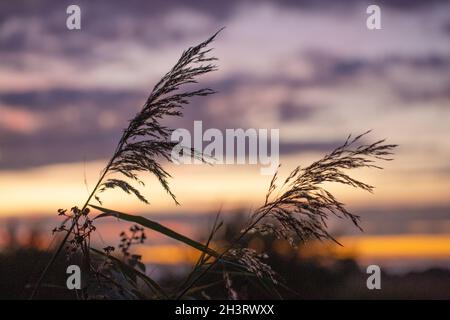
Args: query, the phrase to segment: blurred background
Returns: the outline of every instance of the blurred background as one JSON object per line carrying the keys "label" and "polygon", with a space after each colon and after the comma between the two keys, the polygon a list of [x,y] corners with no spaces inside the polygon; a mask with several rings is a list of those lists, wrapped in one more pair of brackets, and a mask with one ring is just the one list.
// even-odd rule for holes
{"label": "blurred background", "polygon": [[[450,298],[450,17],[450,4],[446,1],[300,1],[118,1],[31,1],[1,1],[0,6],[0,248],[0,295],[4,297],[19,296],[28,277],[38,274],[47,260],[45,252],[54,245],[50,232],[58,223],[56,210],[82,204],[112,152],[126,123],[141,107],[153,86],[176,61],[183,50],[202,41],[222,27],[226,27],[213,44],[220,70],[201,79],[201,83],[218,91],[215,95],[195,100],[186,108],[184,117],[167,121],[172,128],[192,128],[193,120],[203,120],[203,128],[280,128],[281,175],[286,174],[298,165],[306,166],[343,142],[348,135],[373,130],[365,142],[387,138],[389,143],[399,144],[394,161],[384,164],[385,170],[361,170],[354,173],[356,177],[377,187],[373,195],[347,187],[331,186],[331,191],[362,219],[363,233],[343,221],[331,221],[331,232],[344,246],[310,243],[296,251],[288,250],[284,243],[265,239],[255,240],[250,246],[271,251],[281,274],[287,276],[304,298],[359,298],[363,297],[410,298]],[[230,223],[263,203],[270,177],[261,175],[257,165],[175,165],[167,163],[165,167],[172,174],[171,187],[182,206],[177,206],[150,176],[144,192],[151,204],[146,206],[118,191],[108,191],[103,197],[105,207],[148,216],[182,233],[201,239],[205,237],[219,208]],[[194,253],[156,234],[149,234],[146,245],[136,248],[152,271],[160,277],[173,277],[192,261]],[[93,240],[100,246],[117,245],[119,232],[129,227],[127,223],[110,220],[99,224],[99,231]],[[365,286],[365,267],[377,263],[385,274],[380,292],[369,292]],[[81,30],[70,31],[66,27],[66,7],[75,3],[81,7]],[[368,4],[378,4],[381,9],[382,30],[367,30]]]}

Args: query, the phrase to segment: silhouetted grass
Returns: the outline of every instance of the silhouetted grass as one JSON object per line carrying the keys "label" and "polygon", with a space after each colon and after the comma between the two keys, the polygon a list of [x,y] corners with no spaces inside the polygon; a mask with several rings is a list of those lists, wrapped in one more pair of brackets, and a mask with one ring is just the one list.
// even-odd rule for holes
{"label": "silhouetted grass", "polygon": [[[147,197],[137,188],[145,186],[139,176],[143,173],[150,173],[156,176],[160,184],[173,200],[178,203],[169,186],[168,179],[170,175],[163,167],[161,161],[170,161],[170,154],[175,144],[169,140],[173,130],[160,123],[165,117],[182,116],[182,109],[192,97],[209,95],[215,92],[206,88],[183,91],[186,84],[197,83],[197,77],[216,70],[209,45],[216,38],[217,33],[205,41],[185,51],[175,65],[155,86],[141,110],[129,123],[123,133],[111,158],[101,173],[96,185],[81,208],[74,206],[69,210],[59,209],[58,213],[66,220],[53,232],[64,232],[63,239],[38,280],[31,296],[35,297],[51,267],[64,248],[69,260],[76,255],[82,255],[82,269],[86,272],[79,298],[176,299],[198,297],[209,286],[216,286],[217,282],[198,285],[203,278],[213,273],[220,272],[222,276],[219,282],[225,288],[229,298],[239,298],[240,294],[233,286],[234,276],[246,276],[254,285],[271,294],[281,298],[278,289],[287,287],[267,262],[267,253],[258,253],[245,246],[245,238],[254,233],[271,234],[278,238],[286,239],[294,246],[311,238],[335,240],[327,231],[326,221],[331,214],[351,221],[357,228],[359,217],[351,213],[324,187],[324,183],[339,183],[372,192],[373,187],[348,175],[347,170],[368,167],[379,168],[374,164],[374,160],[388,160],[395,145],[385,144],[383,140],[370,144],[359,144],[364,134],[353,139],[349,136],[343,144],[321,159],[306,167],[296,167],[280,186],[277,185],[278,173],[271,180],[263,205],[252,212],[241,231],[225,248],[210,248],[217,233],[223,225],[218,215],[207,241],[203,244],[147,218],[103,207],[100,197],[101,193],[113,188],[118,188],[129,194],[135,195],[140,201],[148,203]],[[138,256],[130,253],[131,245],[145,241],[144,229],[150,229],[199,250],[202,254],[193,269],[175,290],[168,291],[148,275]],[[119,247],[122,255],[114,255],[115,248],[110,246],[102,249],[92,248],[90,243],[91,235],[96,232],[95,219],[103,219],[110,216],[137,224],[127,233],[121,233]],[[193,157],[204,158],[195,150],[188,150]],[[101,213],[93,219],[91,209]],[[102,206],[93,205],[93,198]]]}

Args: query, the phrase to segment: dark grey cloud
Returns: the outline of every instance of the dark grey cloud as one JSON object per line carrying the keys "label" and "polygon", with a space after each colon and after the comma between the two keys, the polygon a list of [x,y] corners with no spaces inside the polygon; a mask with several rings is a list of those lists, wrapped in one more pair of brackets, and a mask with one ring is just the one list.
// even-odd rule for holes
{"label": "dark grey cloud", "polygon": [[432,0],[428,1],[416,0],[380,0],[372,1],[368,0],[364,1],[358,0],[288,0],[279,0],[276,1],[278,5],[283,6],[290,8],[315,9],[322,10],[332,8],[332,9],[343,8],[353,8],[357,5],[366,4],[375,4],[381,7],[386,7],[399,9],[410,10],[418,9],[435,5],[444,4],[448,2],[445,0]]}
{"label": "dark grey cloud", "polygon": [[[446,99],[450,97],[450,86],[446,83],[438,82],[434,85],[426,86],[420,85],[420,79],[424,72],[435,73],[438,77],[450,73],[450,57],[438,54],[431,54],[420,56],[409,56],[389,55],[385,57],[371,59],[355,57],[344,57],[325,52],[316,52],[312,52],[299,54],[297,59],[302,60],[311,66],[313,71],[311,75],[307,77],[292,78],[282,74],[274,75],[270,77],[260,78],[241,76],[233,76],[213,84],[214,88],[218,87],[220,91],[228,94],[240,87],[248,85],[259,85],[261,88],[280,85],[294,92],[300,92],[305,89],[319,87],[332,89],[336,86],[348,82],[353,83],[364,76],[369,76],[389,84],[392,95],[405,102],[402,106],[406,106],[412,102],[420,102],[435,99]],[[311,105],[302,101],[291,101],[288,96],[286,101],[278,106],[274,106],[278,111],[282,121],[309,119],[330,105]],[[402,68],[407,74],[402,81],[392,77],[391,71],[398,67]],[[416,78],[409,78],[409,74],[416,75]],[[413,85],[417,78],[418,85]]]}
{"label": "dark grey cloud", "polygon": [[[448,232],[443,227],[450,219],[450,206],[425,206],[407,207],[385,208],[361,208],[352,212],[362,216],[363,226],[366,234],[409,234],[415,232],[414,226],[420,223],[420,227],[421,233],[429,233],[434,234]],[[350,229],[349,232],[355,232]]]}
{"label": "dark grey cloud", "polygon": [[327,153],[331,151],[342,144],[345,140],[335,140],[337,141],[314,142],[280,142],[280,154],[285,155],[292,154],[296,154],[308,152],[318,152]]}
{"label": "dark grey cloud", "polygon": [[[429,101],[435,99],[448,99],[450,96],[450,85],[447,83],[442,83],[437,81],[435,85],[423,86],[420,81],[423,72],[434,73],[438,76],[450,73],[450,57],[437,54],[430,54],[422,56],[404,56],[392,55],[378,59],[350,58],[339,57],[334,55],[322,52],[313,52],[303,56],[312,66],[314,70],[314,75],[305,80],[291,82],[292,86],[300,88],[311,86],[322,86],[331,87],[349,81],[355,80],[364,75],[372,76],[384,82],[389,84],[393,95],[404,102],[403,106],[408,106],[409,103],[416,102]],[[400,82],[398,78],[392,78],[390,71],[397,67],[401,67],[407,74]],[[411,73],[416,75],[416,78],[410,78]],[[417,79],[418,85],[413,85]]]}
{"label": "dark grey cloud", "polygon": [[287,101],[283,103],[278,107],[281,122],[286,122],[302,120],[305,121],[309,119],[315,112],[314,107],[309,106],[302,104],[297,103],[294,101]]}
{"label": "dark grey cloud", "polygon": [[407,66],[412,68],[423,69],[429,69],[440,70],[443,68],[450,68],[450,56],[444,56],[436,54],[428,54],[430,55],[411,57],[391,56],[384,59],[384,60],[380,61],[385,67],[389,67],[397,65],[402,65]]}
{"label": "dark grey cloud", "polygon": [[430,70],[439,71],[450,68],[450,57],[437,54],[430,54],[422,56],[409,56],[389,55],[385,57],[372,59],[353,57],[341,57],[325,52],[312,52],[300,56],[299,59],[306,59],[313,66],[315,73],[311,79],[321,83],[334,83],[340,80],[357,76],[363,73],[384,76],[386,71],[392,68],[401,66],[414,71],[420,72],[424,70]]}
{"label": "dark grey cloud", "polygon": [[[11,110],[21,110],[30,112],[45,123],[30,134],[14,130],[9,127],[0,127],[0,169],[18,168],[42,165],[61,162],[72,162],[86,160],[92,160],[107,157],[113,149],[114,145],[127,121],[136,113],[145,100],[146,95],[139,92],[127,91],[50,89],[52,90],[0,93],[0,105],[6,106]],[[104,120],[105,117],[113,118],[117,121]]]}
{"label": "dark grey cloud", "polygon": [[450,37],[450,21],[449,21],[445,23],[442,28],[445,34],[449,35]]}
{"label": "dark grey cloud", "polygon": [[[48,54],[63,55],[69,59],[84,58],[96,59],[93,48],[100,43],[127,40],[135,41],[148,46],[155,46],[167,41],[175,41],[186,36],[182,29],[174,29],[169,27],[162,20],[167,13],[175,12],[180,9],[188,9],[209,16],[217,24],[217,28],[224,26],[229,18],[238,10],[240,4],[253,5],[262,3],[247,0],[212,1],[204,0],[175,0],[171,1],[157,0],[148,1],[144,0],[121,0],[115,1],[99,0],[95,1],[81,0],[75,2],[82,8],[82,32],[69,32],[65,26],[66,15],[65,10],[73,1],[46,0],[36,1],[19,0],[17,1],[1,1],[0,6],[0,30],[9,29],[7,33],[1,33],[0,42],[0,53],[35,52],[44,52]],[[347,9],[361,4],[360,0],[281,0],[279,1],[265,1],[281,7],[304,10],[336,10],[340,8]],[[398,8],[405,10],[414,10],[446,3],[446,1],[433,1],[386,0],[374,2],[382,6]],[[368,5],[374,1],[366,1]],[[52,40],[52,46],[47,42]],[[14,28],[10,26],[14,21]]]}
{"label": "dark grey cloud", "polygon": [[[444,81],[436,80],[436,83],[431,86],[421,85],[419,80],[419,85],[414,85],[411,81],[412,79],[404,79],[409,80],[404,83],[392,82],[391,87],[395,95],[401,99],[404,103],[403,106],[408,106],[412,103],[423,102],[432,101],[438,99],[450,99],[450,78],[446,77]],[[427,56],[409,58],[401,57],[391,57],[385,60],[380,63],[380,68],[384,68],[385,71],[394,66],[401,66],[406,67],[411,71],[417,74],[417,78],[420,80],[422,72],[432,72],[439,76],[447,74],[450,74],[450,57],[437,55],[429,55]],[[437,77],[437,79],[442,79],[441,77]]]}
{"label": "dark grey cloud", "polygon": [[[256,4],[251,0],[207,1],[209,0],[174,0],[170,1],[160,0],[118,0],[114,1],[104,0],[88,1],[90,0],[77,0],[76,2],[68,0],[42,0],[38,1],[20,0],[13,1],[2,1],[0,4],[0,18],[4,19],[11,16],[31,16],[38,17],[47,16],[54,12],[65,11],[68,5],[75,3],[94,12],[96,17],[102,16],[104,18],[119,14],[129,15],[133,15],[137,17],[145,16],[149,17],[158,16],[176,8],[183,7],[204,12],[213,15],[218,18],[227,16],[239,4]],[[316,9],[323,9],[329,7],[352,7],[357,4],[361,4],[361,0],[284,0],[270,1],[264,1],[285,7],[294,7]],[[415,0],[384,0],[370,1],[368,0],[364,3],[378,4],[382,6],[401,8],[416,8],[429,7],[434,5],[447,3],[447,0],[431,0],[427,1]]]}
{"label": "dark grey cloud", "polygon": [[90,107],[96,107],[112,109],[129,104],[132,101],[137,101],[140,97],[141,101],[145,96],[144,92],[129,90],[118,90],[97,89],[87,90],[64,88],[54,88],[47,90],[34,90],[7,92],[0,92],[0,104],[12,106],[17,106],[31,110],[55,110],[55,108],[60,108],[67,105],[76,105],[82,107],[88,103]]}
{"label": "dark grey cloud", "polygon": [[416,103],[415,106],[419,102],[424,102],[431,101],[444,98],[446,99],[450,99],[450,83],[441,87],[433,88],[411,88],[407,86],[400,86],[396,89],[397,95],[406,103],[401,106],[409,107],[408,103]]}
{"label": "dark grey cloud", "polygon": [[0,170],[9,169],[18,169],[36,166],[60,163],[65,163],[94,160],[104,158],[108,156],[113,152],[119,132],[116,130],[105,130],[93,132],[89,132],[77,133],[68,131],[56,130],[52,132],[48,131],[31,136],[27,135],[13,134],[0,130],[2,137],[0,144]]}
{"label": "dark grey cloud", "polygon": [[94,52],[95,46],[103,42],[133,41],[150,46],[156,46],[168,41],[176,41],[187,35],[181,30],[174,30],[163,21],[166,13],[184,8],[211,16],[218,23],[217,28],[223,26],[223,21],[229,14],[237,1],[216,2],[187,0],[165,1],[160,0],[146,1],[142,0],[96,1],[79,0],[75,3],[80,6],[82,15],[82,30],[74,32],[66,30],[66,8],[74,1],[43,0],[39,2],[21,1],[3,1],[0,5],[0,30],[5,30],[0,35],[0,54],[30,52],[36,53],[41,52],[51,55],[62,55],[68,59],[76,60],[83,58],[83,63],[87,63],[87,59],[96,59]]}

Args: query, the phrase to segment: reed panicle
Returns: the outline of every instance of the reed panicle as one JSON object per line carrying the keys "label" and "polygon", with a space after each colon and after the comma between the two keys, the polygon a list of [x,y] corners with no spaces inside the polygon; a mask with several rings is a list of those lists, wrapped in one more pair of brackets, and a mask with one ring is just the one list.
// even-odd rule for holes
{"label": "reed panicle", "polygon": [[[249,228],[243,230],[251,233],[256,232],[264,234],[273,234],[278,238],[287,239],[293,246],[298,240],[304,242],[311,238],[320,239],[329,239],[339,243],[327,231],[327,221],[330,215],[351,220],[356,227],[362,230],[359,224],[360,216],[351,213],[345,208],[344,204],[336,199],[334,195],[325,188],[324,183],[337,183],[372,192],[374,187],[349,176],[345,170],[363,168],[382,168],[374,164],[374,160],[381,160],[390,161],[393,150],[396,146],[392,144],[384,144],[385,140],[381,140],[371,144],[363,144],[357,145],[370,131],[353,138],[349,135],[343,144],[319,160],[304,168],[296,167],[285,180],[279,188],[276,184],[279,173],[274,174],[265,198],[265,203],[253,213]],[[278,195],[274,195],[278,190]]]}
{"label": "reed panicle", "polygon": [[[117,173],[142,185],[145,185],[139,177],[139,173],[149,172],[156,176],[160,183],[178,205],[175,195],[171,191],[167,180],[170,176],[157,159],[164,159],[171,162],[171,152],[176,143],[169,140],[173,130],[161,124],[162,119],[173,116],[182,116],[182,108],[188,104],[190,99],[196,96],[207,96],[215,92],[208,88],[204,88],[179,92],[182,86],[189,84],[197,83],[196,78],[217,69],[213,63],[217,58],[209,56],[212,49],[206,48],[215,38],[220,30],[207,40],[183,52],[179,60],[170,71],[163,76],[153,89],[143,107],[130,122],[128,127],[124,130],[114,154],[109,164],[104,170],[104,174]],[[101,203],[98,194],[108,189],[117,187],[129,194],[134,194],[141,202],[148,203],[147,199],[134,187],[124,180],[120,179],[109,179],[100,185],[95,197]],[[190,150],[192,155],[199,156],[195,150]]]}

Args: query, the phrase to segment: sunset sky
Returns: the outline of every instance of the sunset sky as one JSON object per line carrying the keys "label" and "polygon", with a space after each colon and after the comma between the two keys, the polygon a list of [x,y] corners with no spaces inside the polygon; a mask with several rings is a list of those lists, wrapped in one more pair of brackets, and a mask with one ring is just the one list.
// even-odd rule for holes
{"label": "sunset sky", "polygon": [[[56,215],[56,209],[82,205],[130,118],[139,110],[154,84],[176,61],[183,50],[202,41],[222,27],[226,26],[214,43],[214,53],[218,58],[219,71],[202,78],[201,83],[218,91],[215,95],[195,100],[186,108],[183,119],[171,119],[166,123],[174,128],[192,128],[193,120],[202,120],[204,128],[280,128],[281,175],[285,175],[299,164],[305,166],[342,143],[349,133],[358,134],[371,129],[366,142],[387,138],[388,142],[398,144],[394,161],[383,164],[384,170],[361,170],[353,174],[376,187],[374,195],[342,186],[329,186],[354,213],[362,215],[363,234],[344,222],[332,223],[332,230],[342,236],[347,252],[355,252],[364,263],[380,262],[405,268],[418,264],[450,266],[450,17],[450,3],[443,1],[377,1],[382,13],[382,30],[366,29],[367,5],[364,1],[223,1],[75,1],[81,8],[82,30],[71,31],[66,28],[66,7],[73,2],[56,1],[1,1],[0,6],[0,218],[3,224],[9,220],[36,221],[42,217],[43,228],[50,230],[54,227],[47,218]],[[177,207],[153,178],[149,177],[145,192],[151,203],[148,207],[120,192],[110,191],[103,197],[104,205],[132,213],[149,214],[168,220],[173,227],[190,230],[208,225],[208,217],[222,207],[225,212],[241,209],[248,210],[262,204],[271,177],[261,175],[257,165],[176,165],[167,163],[165,167],[173,176],[170,183],[181,205]],[[178,248],[154,246],[152,255],[157,263],[172,263]],[[119,227],[110,226],[104,237],[112,239]],[[176,252],[166,259],[154,252]],[[172,246],[162,240],[159,245]]]}

